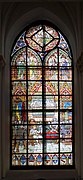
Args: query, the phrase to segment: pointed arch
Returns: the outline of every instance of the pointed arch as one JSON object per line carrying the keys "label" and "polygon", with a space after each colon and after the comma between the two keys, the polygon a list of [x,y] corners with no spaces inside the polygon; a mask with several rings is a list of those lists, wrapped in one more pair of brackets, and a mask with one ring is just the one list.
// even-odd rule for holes
{"label": "pointed arch", "polygon": [[14,44],[11,54],[11,87],[12,85],[11,94],[11,131],[13,134],[11,138],[11,168],[15,169],[16,168],[24,169],[31,168],[53,168],[72,167],[74,166],[74,145],[72,132],[73,128],[73,88],[72,84],[73,76],[73,59],[71,49],[68,41],[60,30],[55,26],[51,23],[47,21],[37,21],[36,23],[32,24],[24,29],[18,37]]}

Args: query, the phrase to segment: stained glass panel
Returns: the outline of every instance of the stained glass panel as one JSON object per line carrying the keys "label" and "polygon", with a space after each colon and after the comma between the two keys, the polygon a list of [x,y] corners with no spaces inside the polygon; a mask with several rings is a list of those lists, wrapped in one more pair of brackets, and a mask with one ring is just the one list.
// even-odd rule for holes
{"label": "stained glass panel", "polygon": [[72,136],[72,125],[60,125],[60,137],[63,138],[71,138]]}
{"label": "stained glass panel", "polygon": [[28,96],[28,109],[42,109],[42,96]]}
{"label": "stained glass panel", "polygon": [[37,140],[39,139],[35,140],[28,140],[28,153],[42,153],[43,151],[43,145],[42,140]]}
{"label": "stained glass panel", "polygon": [[69,46],[67,42],[61,33],[59,31],[60,39],[59,46],[60,48],[65,50],[68,54],[71,58],[71,54]]}
{"label": "stained glass panel", "polygon": [[26,66],[26,48],[23,48],[17,52],[13,57],[11,62],[11,66],[16,66],[14,67],[19,66]]}
{"label": "stained glass panel", "polygon": [[53,67],[58,65],[58,52],[56,48],[55,50],[51,51],[46,57],[45,62],[45,66],[52,66],[50,67],[54,66]]}
{"label": "stained glass panel", "polygon": [[14,47],[11,55],[13,55],[17,50],[21,49],[21,48],[26,46],[26,43],[24,37],[25,39],[25,31],[19,38],[16,43]]}
{"label": "stained glass panel", "polygon": [[26,95],[26,82],[24,81],[13,81],[12,84],[12,95]]}
{"label": "stained glass panel", "polygon": [[23,111],[21,110],[26,110],[26,96],[12,96],[12,109],[14,110],[18,110]]}
{"label": "stained glass panel", "polygon": [[54,112],[46,112],[46,115],[45,120],[46,124],[58,124],[58,111]]}
{"label": "stained glass panel", "polygon": [[12,140],[12,153],[27,153],[27,140],[18,140],[14,139],[16,140]]}
{"label": "stained glass panel", "polygon": [[31,37],[39,31],[41,30],[42,26],[41,25],[37,25],[39,26],[31,27],[26,33],[26,37],[28,37],[26,38]]}
{"label": "stained glass panel", "polygon": [[55,139],[59,138],[58,125],[52,125],[54,124],[50,125],[46,125],[45,128],[45,138],[48,139]]}
{"label": "stained glass panel", "polygon": [[74,166],[74,153],[73,124],[73,87],[72,83],[73,73],[72,66],[73,64],[72,59],[72,55],[69,43],[59,30],[51,24],[49,25],[46,21],[42,21],[37,24],[26,28],[25,31],[20,34],[12,49],[11,56],[11,66],[10,70],[11,80],[11,111],[10,109],[11,115],[11,159],[11,169],[28,169],[41,168],[45,167],[47,169],[51,167],[55,169],[62,166]]}
{"label": "stained glass panel", "polygon": [[45,51],[48,51],[57,46],[58,43],[58,39],[57,39],[55,40],[54,40],[47,45],[45,49]]}
{"label": "stained glass panel", "polygon": [[28,157],[28,164],[32,166],[38,166],[43,164],[43,158],[42,154],[29,154]]}
{"label": "stained glass panel", "polygon": [[59,155],[57,154],[45,154],[44,159],[45,165],[58,165],[59,161]]}
{"label": "stained glass panel", "polygon": [[58,31],[49,26],[45,25],[45,30],[53,37],[57,39],[58,37],[59,39],[59,36]]}
{"label": "stained glass panel", "polygon": [[67,111],[63,112],[60,112],[60,123],[62,124],[66,123],[67,124],[72,124],[72,111]]}
{"label": "stained glass panel", "polygon": [[59,82],[59,87],[60,95],[71,95],[72,93],[72,82]]}
{"label": "stained glass panel", "polygon": [[12,124],[27,124],[27,112],[23,110],[24,111],[13,111],[12,114]]}
{"label": "stained glass panel", "polygon": [[46,96],[45,107],[47,109],[58,109],[58,96]]}
{"label": "stained glass panel", "polygon": [[72,140],[70,139],[61,139],[60,142],[60,152],[72,152]]}
{"label": "stained glass panel", "polygon": [[28,81],[28,94],[31,95],[42,95],[42,81]]}
{"label": "stained glass panel", "polygon": [[58,82],[54,82],[56,81],[52,82],[54,81],[48,81],[45,83],[46,89],[45,93],[46,91],[46,95],[57,95],[58,93]]}
{"label": "stained glass panel", "polygon": [[27,163],[27,158],[25,154],[12,154],[12,165],[15,166],[25,166]]}
{"label": "stained glass panel", "polygon": [[62,50],[60,48],[59,53],[59,66],[63,66],[68,67],[66,66],[71,66],[72,64],[71,58],[69,57],[67,53],[66,53]]}
{"label": "stained glass panel", "polygon": [[31,124],[42,124],[43,123],[42,118],[42,112],[29,112],[28,115],[28,123]]}
{"label": "stained glass panel", "polygon": [[59,80],[72,80],[72,71],[69,67],[63,68],[65,67],[60,67],[59,74]]}
{"label": "stained glass panel", "polygon": [[42,80],[42,68],[29,68],[27,69],[28,75],[27,73],[28,77],[27,76],[28,80]]}
{"label": "stained glass panel", "polygon": [[60,164],[63,165],[72,165],[73,164],[73,160],[72,153],[67,153],[69,154],[66,153],[64,154],[60,154]]}
{"label": "stained glass panel", "polygon": [[26,80],[26,68],[20,67],[12,67],[11,70],[11,79],[14,80]]}
{"label": "stained glass panel", "polygon": [[42,64],[41,60],[39,56],[36,52],[29,48],[27,48],[27,65],[30,66],[42,66]]}
{"label": "stained glass panel", "polygon": [[32,125],[34,124],[28,126],[28,138],[31,139],[38,139],[41,138],[39,139],[43,138],[42,134],[43,136],[42,131],[42,125]]}
{"label": "stained glass panel", "polygon": [[23,139],[27,139],[27,126],[19,125],[17,126],[12,126],[12,139],[18,139],[22,140]]}
{"label": "stained glass panel", "polygon": [[44,149],[45,153],[57,153],[59,150],[59,141],[57,140],[46,140],[45,143]]}
{"label": "stained glass panel", "polygon": [[63,109],[72,109],[72,96],[60,96],[60,108]]}
{"label": "stained glass panel", "polygon": [[58,80],[58,69],[57,68],[53,68],[53,70],[50,66],[49,68],[45,68],[45,75],[44,76],[46,80]]}

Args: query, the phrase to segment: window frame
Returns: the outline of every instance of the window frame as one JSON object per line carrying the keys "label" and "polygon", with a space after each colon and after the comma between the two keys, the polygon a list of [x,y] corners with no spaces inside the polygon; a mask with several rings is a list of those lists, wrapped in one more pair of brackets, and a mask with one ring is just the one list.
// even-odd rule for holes
{"label": "window frame", "polygon": [[[67,42],[68,43],[71,54],[72,60],[72,67],[71,65],[72,71],[72,140],[73,138],[72,145],[73,161],[73,165],[66,165],[56,166],[58,165],[52,166],[38,166],[30,167],[26,165],[26,168],[25,166],[19,167],[21,166],[12,166],[12,147],[11,149],[12,145],[12,130],[11,132],[12,123],[11,118],[10,119],[10,169],[14,169],[12,170],[19,169],[17,170],[22,169],[20,170],[24,169],[23,170],[27,169],[25,170],[32,169],[30,170],[34,169],[38,169],[36,170],[41,169],[71,169],[75,168],[75,144],[74,129],[74,71],[73,56],[71,48],[69,42],[67,38],[63,33],[64,32],[60,32],[62,31],[52,23],[46,20],[39,20],[41,21],[36,21],[27,26],[19,33],[14,42],[12,47],[11,52],[13,51],[13,48],[18,39],[22,33],[26,30],[26,31],[31,28],[31,27],[36,26],[40,24],[44,24],[45,22],[45,25],[48,25],[58,31],[62,34],[64,38]],[[11,60],[10,63],[10,90],[11,88],[11,66],[12,68],[11,64]],[[12,95],[10,91],[10,93],[10,101],[11,103],[11,99]],[[11,117],[13,116],[11,115],[12,113],[10,112],[10,117]],[[10,59],[12,59],[11,55],[10,54]],[[27,49],[27,46],[25,48]],[[27,51],[26,49],[26,54],[27,52]],[[60,110],[59,108],[58,112]],[[25,81],[27,81],[26,79]],[[57,81],[59,81],[58,79]],[[9,110],[11,111],[13,110]],[[27,139],[28,141],[28,138]]]}

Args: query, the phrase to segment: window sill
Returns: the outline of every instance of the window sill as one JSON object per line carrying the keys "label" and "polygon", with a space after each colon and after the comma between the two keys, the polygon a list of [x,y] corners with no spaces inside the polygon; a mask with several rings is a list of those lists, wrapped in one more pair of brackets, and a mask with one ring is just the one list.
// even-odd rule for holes
{"label": "window sill", "polygon": [[56,170],[10,170],[8,171],[6,179],[9,180],[7,179],[12,180],[17,180],[15,179],[20,180],[37,180],[41,178],[44,180],[63,180],[61,179],[68,180],[77,180],[77,176],[78,177],[76,169],[69,169],[65,170],[67,169],[61,170],[62,169],[58,169]]}

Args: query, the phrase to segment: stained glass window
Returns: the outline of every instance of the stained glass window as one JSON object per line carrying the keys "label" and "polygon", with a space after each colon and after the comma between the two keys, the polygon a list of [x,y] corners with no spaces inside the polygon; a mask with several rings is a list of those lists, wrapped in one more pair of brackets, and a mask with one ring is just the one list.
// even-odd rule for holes
{"label": "stained glass window", "polygon": [[11,159],[11,168],[14,169],[47,168],[74,167],[74,156],[73,119],[73,64],[72,55],[69,43],[60,30],[50,23],[45,21],[41,21],[36,23],[36,24],[26,28],[19,36],[19,38],[15,42],[11,54]]}

